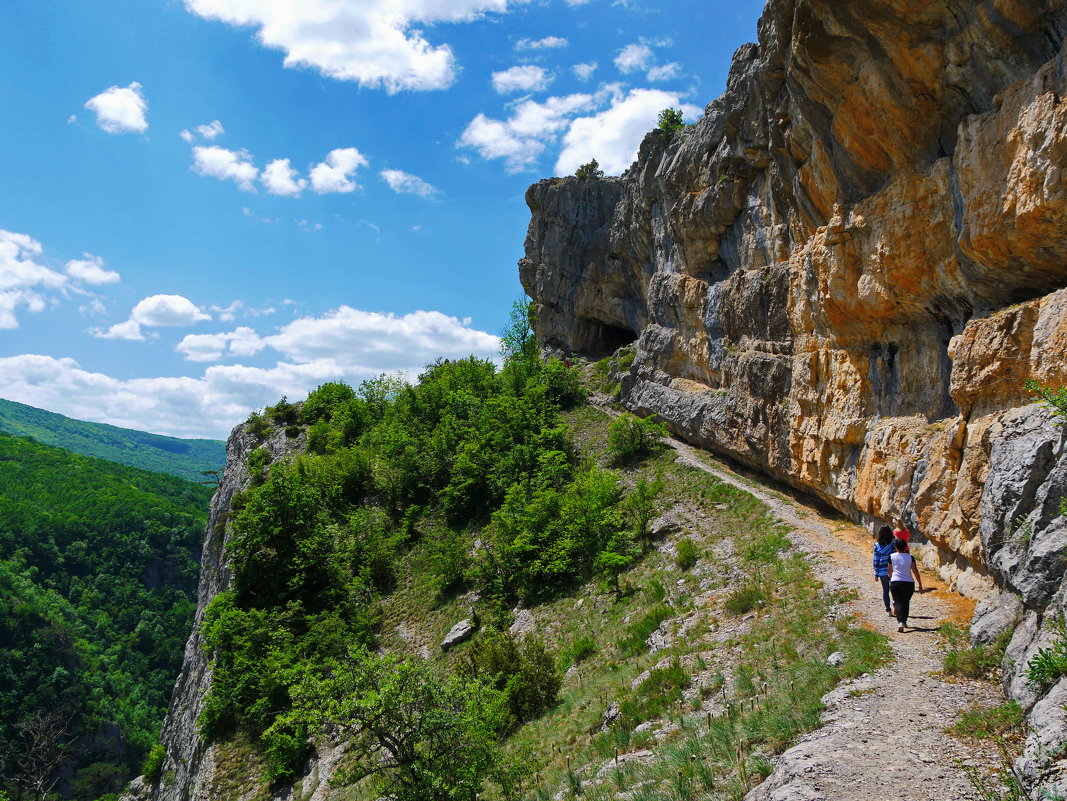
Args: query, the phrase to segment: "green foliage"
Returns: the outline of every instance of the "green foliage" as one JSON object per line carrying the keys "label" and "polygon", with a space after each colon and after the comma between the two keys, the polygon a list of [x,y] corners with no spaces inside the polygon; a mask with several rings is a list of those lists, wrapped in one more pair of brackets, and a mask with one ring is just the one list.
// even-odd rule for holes
{"label": "green foliage", "polygon": [[946,648],[943,660],[943,669],[946,674],[962,676],[968,678],[995,680],[999,678],[1003,657],[1012,633],[1009,629],[992,643],[969,646],[967,633],[952,624],[946,624],[941,627],[941,634],[946,644]]}
{"label": "green foliage", "polygon": [[373,793],[400,801],[467,801],[479,797],[483,783],[493,774],[500,758],[499,739],[510,723],[505,694],[480,682],[454,676],[442,677],[426,660],[400,660],[393,655],[377,656],[363,649],[352,649],[342,657],[317,664],[306,662],[300,666],[300,679],[294,690],[294,704],[286,719],[315,729],[328,724],[356,740],[351,751],[357,761],[344,778],[351,783],[366,782]]}
{"label": "green foliage", "polygon": [[575,177],[582,179],[598,179],[604,177],[604,171],[600,169],[598,161],[594,158],[587,163],[580,165],[575,172]]}
{"label": "green foliage", "polygon": [[627,627],[625,634],[618,644],[619,653],[623,656],[632,656],[646,651],[648,638],[664,621],[672,617],[674,613],[670,606],[664,603],[657,603],[642,616]]}
{"label": "green foliage", "polygon": [[1067,619],[1061,618],[1051,623],[1055,638],[1051,645],[1040,648],[1027,664],[1026,675],[1028,682],[1038,687],[1048,686],[1067,674]]}
{"label": "green foliage", "polygon": [[501,354],[508,360],[528,361],[537,358],[537,344],[534,332],[535,314],[535,305],[532,300],[526,301],[519,299],[513,302],[510,310],[508,323],[501,334]]}
{"label": "green foliage", "polygon": [[630,695],[620,703],[620,718],[619,725],[630,732],[642,722],[660,717],[674,705],[681,702],[683,691],[691,685],[691,678],[682,666],[676,657],[666,668],[654,668]]}
{"label": "green foliage", "polygon": [[659,113],[658,120],[658,129],[668,135],[672,136],[686,128],[681,110],[673,108],[666,108]]}
{"label": "green foliage", "polygon": [[649,523],[657,513],[659,506],[658,501],[664,490],[664,483],[661,473],[651,480],[643,476],[639,477],[635,487],[623,502],[624,512],[631,523],[631,530],[636,538],[645,549],[651,547],[651,533],[649,529]]}
{"label": "green foliage", "polygon": [[268,406],[264,411],[264,416],[270,421],[281,426],[292,426],[298,422],[298,408],[293,404],[288,402],[286,396],[284,396],[273,406]]}
{"label": "green foliage", "polygon": [[[31,440],[0,435],[0,690],[0,738],[25,744],[30,741],[14,736],[19,727],[54,712],[61,720],[59,764],[73,776],[72,789],[77,798],[93,798],[121,787],[134,775],[157,736],[193,615],[199,550],[211,490],[176,477],[153,473],[44,446]],[[3,769],[5,778],[13,778],[18,759],[12,758]]]}
{"label": "green foliage", "polygon": [[253,410],[250,414],[246,421],[248,433],[253,437],[261,441],[270,436],[272,429],[266,417],[259,411]]}
{"label": "green foliage", "polygon": [[764,582],[757,578],[747,578],[728,596],[725,605],[726,609],[736,615],[743,614],[764,604],[769,598]]}
{"label": "green foliage", "polygon": [[1012,700],[1003,704],[989,708],[976,705],[962,713],[957,721],[948,730],[957,736],[984,739],[1013,735],[1017,736],[1026,733],[1022,711],[1017,702]]}
{"label": "green foliage", "polygon": [[193,482],[201,482],[204,472],[221,469],[225,462],[225,442],[203,439],[180,439],[102,424],[81,421],[12,401],[0,399],[0,432],[23,437],[30,437],[42,444],[61,448],[75,453],[142,469],[177,476]]}
{"label": "green foliage", "polygon": [[1057,388],[1042,385],[1034,379],[1028,379],[1025,383],[1025,388],[1032,394],[1036,395],[1052,413],[1063,421],[1067,421],[1067,387],[1062,386]]}
{"label": "green foliage", "polygon": [[641,419],[629,413],[623,413],[611,423],[608,430],[607,449],[608,454],[616,465],[622,466],[635,464],[650,456],[661,446],[660,440],[667,435],[667,431],[663,425],[656,422],[652,418]]}
{"label": "green foliage", "polygon": [[690,538],[683,538],[677,544],[676,564],[680,570],[689,570],[696,564],[698,557],[698,551],[695,542]]}
{"label": "green foliage", "polygon": [[160,778],[166,753],[165,747],[160,743],[156,743],[149,751],[141,768],[141,772],[150,782],[156,782]]}
{"label": "green foliage", "polygon": [[560,669],[565,670],[584,661],[597,652],[596,642],[590,635],[579,635],[571,644],[559,652],[556,663]]}
{"label": "green foliage", "polygon": [[508,710],[517,725],[532,720],[556,703],[562,683],[562,676],[555,666],[555,661],[538,638],[529,635],[519,642],[510,632],[491,630],[473,642],[466,655],[462,668],[462,675],[496,689],[504,694]]}

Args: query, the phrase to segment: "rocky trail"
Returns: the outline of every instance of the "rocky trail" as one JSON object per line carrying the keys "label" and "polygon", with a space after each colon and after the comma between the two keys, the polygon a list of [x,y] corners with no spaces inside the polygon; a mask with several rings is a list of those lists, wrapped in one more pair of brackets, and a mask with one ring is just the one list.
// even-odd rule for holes
{"label": "rocky trail", "polygon": [[675,440],[671,442],[681,461],[758,496],[790,529],[790,537],[798,550],[808,554],[826,588],[843,591],[855,590],[857,597],[846,605],[869,627],[890,637],[894,657],[887,667],[844,683],[827,695],[822,727],[808,734],[779,758],[773,773],[746,797],[746,801],[865,801],[875,797],[900,801],[951,801],[983,798],[968,778],[965,765],[988,775],[1002,763],[994,744],[984,741],[962,741],[944,732],[971,705],[993,706],[1004,701],[999,687],[985,682],[947,679],[941,675],[942,655],[937,629],[949,620],[965,628],[973,609],[973,602],[947,590],[942,582],[924,571],[923,583],[928,592],[914,596],[909,630],[898,634],[896,620],[885,615],[879,585],[872,580],[870,536],[859,527],[833,520],[779,493],[751,483],[701,457],[701,452]]}

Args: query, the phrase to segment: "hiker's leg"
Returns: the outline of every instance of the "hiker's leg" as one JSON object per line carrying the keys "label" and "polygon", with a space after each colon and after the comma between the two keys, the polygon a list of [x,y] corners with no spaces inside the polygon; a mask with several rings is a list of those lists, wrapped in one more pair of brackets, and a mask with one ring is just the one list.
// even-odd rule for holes
{"label": "hiker's leg", "polygon": [[890,577],[886,575],[879,577],[881,583],[883,600],[887,612],[891,613],[890,590]]}

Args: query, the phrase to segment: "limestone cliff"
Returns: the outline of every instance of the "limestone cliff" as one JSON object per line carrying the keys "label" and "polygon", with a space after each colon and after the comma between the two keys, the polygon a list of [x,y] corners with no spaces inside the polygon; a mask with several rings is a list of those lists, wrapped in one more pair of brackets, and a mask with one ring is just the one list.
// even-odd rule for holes
{"label": "limestone cliff", "polygon": [[[695,125],[674,136],[655,131],[646,137],[636,162],[620,179],[555,179],[538,182],[526,193],[532,216],[519,275],[537,310],[537,333],[544,347],[599,357],[631,343],[637,355],[622,381],[621,401],[639,414],[657,414],[679,435],[819,497],[858,521],[905,519],[926,543],[923,558],[966,594],[986,596],[976,633],[984,637],[1022,617],[1010,653],[1009,688],[1035,714],[1062,718],[1067,683],[1038,698],[1020,675],[1029,657],[1051,636],[1043,622],[1066,607],[1062,581],[1067,558],[1067,431],[1023,389],[1030,376],[1046,385],[1067,385],[1067,7],[1063,0],[770,0],[759,23],[759,41],[736,51],[726,91]],[[1044,764],[1032,737],[1025,768],[1035,781]]]}

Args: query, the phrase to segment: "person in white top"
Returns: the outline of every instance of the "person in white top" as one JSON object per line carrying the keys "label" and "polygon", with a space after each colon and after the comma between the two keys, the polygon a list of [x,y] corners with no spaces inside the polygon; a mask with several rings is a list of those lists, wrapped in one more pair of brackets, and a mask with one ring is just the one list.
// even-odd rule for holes
{"label": "person in white top", "polygon": [[894,543],[895,551],[890,557],[890,591],[894,601],[897,620],[899,624],[897,632],[904,632],[910,611],[910,601],[917,584],[919,593],[923,592],[922,581],[914,558],[907,552],[908,544],[902,539],[897,538]]}

